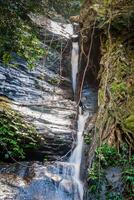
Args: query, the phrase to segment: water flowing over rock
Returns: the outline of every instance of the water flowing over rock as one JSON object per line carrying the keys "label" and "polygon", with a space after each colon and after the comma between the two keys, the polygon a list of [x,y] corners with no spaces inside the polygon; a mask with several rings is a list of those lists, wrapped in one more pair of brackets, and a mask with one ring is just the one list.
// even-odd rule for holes
{"label": "water flowing over rock", "polygon": [[[72,70],[72,83],[74,94],[75,94],[76,87],[77,81],[78,67],[79,53],[79,46],[78,42],[73,42],[72,45],[72,56],[71,60]],[[77,35],[76,37],[78,37]]]}
{"label": "water flowing over rock", "polygon": [[[79,187],[83,184],[78,181],[80,177],[76,176],[76,164],[72,162],[53,162],[44,164],[40,162],[22,162],[19,164],[15,164],[5,165],[1,166],[0,171],[0,186],[1,190],[0,197],[1,200],[5,199],[6,200],[12,199],[13,200],[25,200],[23,199],[30,200],[36,199],[43,200],[53,200],[51,199],[60,200],[81,200],[79,192],[80,188],[83,190],[83,188]],[[88,85],[85,85],[82,93],[82,97],[83,109],[89,110],[89,117],[92,116],[96,108],[97,93],[95,89],[91,87],[90,89]],[[10,198],[7,197],[10,196]]]}
{"label": "water flowing over rock", "polygon": [[[37,199],[44,200],[48,199],[50,200],[54,199],[56,200],[63,199],[62,196],[64,196],[64,199],[71,200],[72,198],[72,193],[76,192],[75,191],[74,189],[75,187],[74,183],[71,181],[71,177],[73,170],[68,165],[67,163],[59,163],[61,162],[51,164],[43,165],[42,163],[36,162],[30,163],[26,162],[22,162],[21,165],[14,164],[6,166],[2,168],[0,176],[1,176],[0,183],[1,190],[0,195],[0,199],[4,199],[23,200],[25,199],[30,200]],[[60,189],[62,189],[62,192],[59,192]],[[10,195],[9,199],[8,195]],[[5,183],[6,180],[6,185]]]}
{"label": "water flowing over rock", "polygon": [[[8,97],[10,100],[11,107],[22,115],[26,121],[31,123],[35,126],[37,131],[44,139],[45,143],[41,144],[39,149],[34,152],[30,152],[30,160],[48,160],[53,162],[46,162],[44,163],[36,161],[22,162],[14,164],[2,165],[0,167],[0,188],[1,186],[0,197],[1,200],[37,200],[83,200],[83,192],[84,194],[83,184],[81,180],[80,173],[83,150],[83,138],[84,130],[88,117],[92,117],[96,107],[96,94],[96,90],[92,87],[90,87],[84,83],[81,100],[82,105],[79,112],[77,126],[77,138],[76,135],[76,117],[77,113],[76,102],[72,101],[73,97],[71,85],[70,77],[59,77],[61,55],[57,51],[53,54],[50,52],[47,58],[44,67],[44,62],[38,65],[34,70],[27,70],[26,63],[19,59],[17,59],[18,68],[11,68],[0,66],[1,79],[0,88],[0,95]],[[73,42],[72,49],[72,72],[73,88],[75,93],[77,82],[78,63],[79,51],[78,43]],[[69,161],[67,160],[70,154],[71,154]],[[57,26],[61,26],[61,24],[57,24]],[[64,37],[64,33],[60,36]]]}

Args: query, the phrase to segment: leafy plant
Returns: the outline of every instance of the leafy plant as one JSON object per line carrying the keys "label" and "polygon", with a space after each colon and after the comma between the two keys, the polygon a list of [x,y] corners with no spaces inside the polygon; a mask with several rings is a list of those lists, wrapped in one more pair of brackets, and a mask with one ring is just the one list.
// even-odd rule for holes
{"label": "leafy plant", "polygon": [[117,160],[119,157],[119,155],[115,147],[112,147],[107,144],[103,144],[102,146],[98,147],[96,151],[96,156],[98,160],[99,158],[101,166],[104,167],[113,166],[115,165]]}
{"label": "leafy plant", "polygon": [[32,31],[28,26],[22,25],[21,29],[19,29],[17,33],[18,41],[18,47],[17,54],[22,57],[29,62],[28,63],[28,64],[31,69],[39,60],[41,58],[44,56],[45,56],[45,50],[42,45],[42,44],[36,36],[36,35],[32,33]]}
{"label": "leafy plant", "polygon": [[124,200],[124,199],[119,192],[107,192],[106,196],[106,200]]}
{"label": "leafy plant", "polygon": [[37,12],[42,10],[42,1],[39,0],[38,3],[35,1],[21,1],[15,0],[17,1],[9,0],[5,1],[1,0],[0,3],[0,30],[1,28],[0,37],[0,59],[4,62],[2,63],[7,64],[10,62],[14,59],[12,55],[14,53],[16,53],[27,61],[28,61],[28,64],[31,68],[45,53],[45,49],[44,51],[42,45],[37,36],[38,36],[35,26],[30,19],[29,14],[31,12]]}
{"label": "leafy plant", "polygon": [[85,134],[84,139],[84,140],[86,144],[90,144],[91,142],[91,136],[87,134]]}
{"label": "leafy plant", "polygon": [[134,170],[133,165],[125,168],[124,167],[123,174],[123,179],[125,183],[125,189],[124,194],[127,198],[132,199],[134,198]]}
{"label": "leafy plant", "polygon": [[1,111],[0,112],[0,153],[1,159],[9,159],[14,158],[19,160],[20,159],[24,159],[26,155],[27,151],[28,151],[32,149],[36,149],[38,146],[38,142],[40,139],[38,135],[37,135],[34,127],[30,125],[27,124],[19,114],[12,110],[4,103],[0,103],[0,108],[5,108]]}
{"label": "leafy plant", "polygon": [[[96,156],[92,166],[88,173],[89,192],[95,194],[96,194],[97,191],[97,199],[100,199],[100,195],[102,190],[102,185],[105,184],[106,190],[106,199],[109,200],[113,199],[116,200],[124,200],[124,196],[125,198],[126,199],[133,199],[134,195],[134,189],[133,191],[134,185],[134,168],[133,170],[134,162],[134,158],[133,154],[129,159],[129,149],[127,144],[122,145],[119,154],[116,148],[112,147],[107,144],[104,144],[96,149]],[[112,166],[118,167],[122,168],[122,178],[124,190],[123,194],[115,190],[108,187],[107,182],[105,176],[105,170]]]}
{"label": "leafy plant", "polygon": [[88,177],[89,187],[89,191],[92,193],[96,193],[97,190],[101,190],[101,186],[103,177],[104,175],[103,170],[99,171],[98,168],[98,163],[96,162],[94,162],[92,167],[88,172]]}

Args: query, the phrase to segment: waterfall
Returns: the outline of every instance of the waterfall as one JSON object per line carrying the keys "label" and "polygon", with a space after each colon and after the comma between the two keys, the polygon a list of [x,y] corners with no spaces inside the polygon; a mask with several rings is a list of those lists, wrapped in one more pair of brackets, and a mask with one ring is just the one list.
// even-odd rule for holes
{"label": "waterfall", "polygon": [[[83,184],[81,180],[80,179],[80,171],[82,156],[83,138],[83,134],[85,126],[86,121],[89,115],[89,113],[85,111],[86,112],[82,112],[82,107],[79,107],[78,119],[77,124],[77,143],[75,148],[69,160],[70,163],[75,165],[74,166],[75,170],[73,178],[76,183],[77,183],[79,196],[80,196],[80,200],[83,200]],[[72,45],[72,55],[71,59],[72,69],[72,85],[74,93],[75,94],[77,82],[78,65],[79,53],[79,46],[78,42],[73,42]],[[73,37],[77,37],[79,36],[75,36]]]}
{"label": "waterfall", "polygon": [[[78,42],[72,42],[72,54],[71,58],[72,72],[72,81],[73,91],[75,95],[76,87],[77,80],[78,66],[79,52],[79,46]],[[72,37],[75,38],[79,36],[75,35]]]}
{"label": "waterfall", "polygon": [[[0,169],[3,174],[1,184],[2,182],[3,196],[8,198],[10,194],[12,199],[21,200],[27,199],[30,200],[36,199],[43,200],[83,200],[83,196],[84,190],[83,183],[81,180],[80,173],[83,151],[83,147],[84,139],[83,134],[87,118],[93,114],[96,108],[98,93],[94,87],[85,82],[81,92],[82,92],[81,99],[82,107],[79,106],[77,114],[77,136],[76,145],[72,152],[69,159],[67,159],[70,152],[70,145],[72,141],[71,135],[73,135],[75,127],[72,127],[72,116],[76,113],[76,109],[72,110],[77,103],[70,101],[70,92],[69,95],[69,99],[66,95],[66,91],[62,93],[62,88],[53,86],[53,84],[48,84],[48,80],[39,80],[42,75],[51,79],[55,76],[55,72],[49,67],[45,68],[39,65],[34,71],[29,72],[24,64],[18,61],[19,68],[11,68],[11,69],[0,66],[0,72],[3,76],[1,80],[4,80],[6,86],[2,85],[2,95],[7,96],[15,101],[11,105],[13,109],[20,113],[29,122],[33,124],[43,139],[46,138],[46,145],[43,141],[39,153],[43,158],[45,153],[48,155],[48,163],[46,160],[44,163],[36,161],[18,163],[6,165]],[[79,56],[79,52],[78,35],[73,35],[71,65],[72,63],[72,86],[75,96],[77,85],[78,64]],[[64,30],[62,37],[68,32],[66,38],[67,40],[73,33],[73,27],[70,31],[70,25],[62,27],[60,30],[58,25],[54,24],[54,30],[59,34],[59,32]],[[49,162],[49,157],[58,160],[53,162]],[[8,179],[13,183],[9,189]],[[26,101],[27,94],[29,94],[27,101],[24,103],[24,97]],[[36,158],[38,159],[38,148]],[[4,185],[4,180],[6,181],[6,185]],[[65,97],[61,98],[65,93]],[[8,77],[9,72],[11,77]],[[31,158],[33,159],[34,152]],[[56,92],[53,91],[55,87]],[[65,151],[65,155],[61,157],[64,153]],[[21,92],[17,92],[21,89]],[[69,148],[66,148],[67,144]],[[16,176],[13,176],[15,172]],[[57,72],[58,65],[56,69]],[[37,87],[38,85],[42,87]]]}
{"label": "waterfall", "polygon": [[74,164],[75,168],[74,179],[77,183],[78,185],[78,190],[80,197],[81,200],[83,199],[83,184],[80,179],[80,170],[82,155],[83,139],[83,133],[85,126],[86,121],[89,115],[88,112],[83,112],[82,114],[82,109],[83,108],[79,107],[79,112],[77,124],[77,144],[70,158],[70,161],[69,162]]}

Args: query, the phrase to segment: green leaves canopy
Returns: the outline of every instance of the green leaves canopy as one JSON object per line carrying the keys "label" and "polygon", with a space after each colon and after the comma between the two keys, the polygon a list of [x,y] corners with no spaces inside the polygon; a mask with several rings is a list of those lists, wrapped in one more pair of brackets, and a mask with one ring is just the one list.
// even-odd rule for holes
{"label": "green leaves canopy", "polygon": [[25,59],[28,63],[31,68],[35,62],[36,61],[41,58],[41,57],[44,53],[44,51],[38,38],[37,35],[36,31],[30,19],[28,14],[32,12],[43,12],[42,7],[43,4],[41,0],[37,1],[33,0],[33,1],[18,0],[12,1],[14,0],[10,0],[4,1],[5,0],[0,0],[0,57],[2,61],[6,64],[10,62],[13,59],[12,54],[14,52]]}

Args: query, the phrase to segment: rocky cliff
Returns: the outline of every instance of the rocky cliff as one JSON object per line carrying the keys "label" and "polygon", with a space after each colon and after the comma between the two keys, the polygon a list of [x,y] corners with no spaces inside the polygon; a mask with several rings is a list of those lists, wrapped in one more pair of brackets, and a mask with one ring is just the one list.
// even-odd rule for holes
{"label": "rocky cliff", "polygon": [[[96,141],[90,142],[89,155],[89,171],[87,176],[89,191],[90,195],[86,199],[132,199],[133,193],[132,185],[134,180],[132,167],[133,163],[133,153],[134,142],[133,127],[134,123],[133,118],[133,108],[134,100],[133,96],[134,92],[134,74],[133,55],[134,47],[133,49],[134,39],[133,30],[134,14],[133,10],[134,2],[130,1],[97,1],[85,0],[81,10],[79,23],[81,27],[81,55],[82,59],[81,66],[81,71],[86,71],[86,78],[91,82],[94,78],[98,84],[99,89],[98,102],[99,109],[96,117],[94,129],[89,131],[89,139],[92,135],[95,135]],[[109,172],[107,172],[109,167],[113,167]],[[116,175],[116,179],[109,178]],[[93,156],[95,160],[92,164]],[[97,191],[99,195],[94,195]],[[113,162],[109,161],[113,158]],[[127,181],[130,177],[131,181]],[[117,175],[122,174],[122,177]],[[123,165],[127,162],[126,166]]]}

